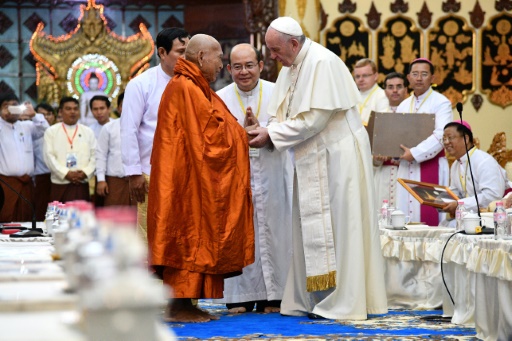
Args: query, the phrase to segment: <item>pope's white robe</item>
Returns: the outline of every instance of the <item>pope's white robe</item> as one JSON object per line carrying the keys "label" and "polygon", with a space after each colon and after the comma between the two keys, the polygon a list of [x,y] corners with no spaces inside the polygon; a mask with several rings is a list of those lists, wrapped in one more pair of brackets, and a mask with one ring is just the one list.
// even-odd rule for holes
{"label": "pope's white robe", "polygon": [[372,111],[379,112],[388,112],[389,105],[389,101],[384,90],[376,83],[373,87],[366,91],[361,91],[361,101],[357,107],[364,125],[367,125],[370,115]]}
{"label": "pope's white robe", "polygon": [[[295,153],[295,176],[293,198],[293,256],[280,312],[285,315],[303,315],[310,312],[332,319],[366,319],[368,314],[387,313],[387,302],[384,284],[384,271],[374,198],[372,160],[368,135],[363,125],[356,106],[360,99],[359,93],[350,73],[340,58],[318,44],[307,39],[291,67],[282,67],[269,107],[269,113],[276,117],[268,126],[269,135],[275,147],[280,151],[290,149]],[[307,291],[307,271],[306,262],[322,268],[332,255],[335,262],[335,272],[336,286],[322,291]],[[317,259],[311,259],[312,250],[304,246],[313,239],[322,238],[324,232],[333,234],[335,255],[328,253]],[[313,207],[321,202],[322,207],[320,215],[308,216],[298,210]],[[310,192],[310,184],[319,185],[319,196],[303,195]],[[312,222],[317,231],[306,232],[305,227],[311,228]],[[332,227],[330,231],[323,226]]]}
{"label": "pope's white robe", "polygon": [[[444,148],[442,141],[444,126],[453,120],[453,116],[451,102],[443,95],[435,91],[430,92],[431,88],[418,97],[413,95],[404,100],[396,110],[400,113],[416,113],[435,114],[435,128],[432,134],[426,139],[416,146],[406,146],[410,148],[415,161],[409,162],[405,160],[401,160],[398,170],[398,178],[403,178],[417,181],[421,181],[421,168],[420,163],[431,159],[437,156]],[[403,186],[397,186],[397,208],[405,212],[409,216],[412,222],[417,222],[422,221],[420,214],[420,203],[404,189]],[[448,162],[444,156],[438,159],[438,184],[448,186]],[[439,221],[441,221],[444,214],[440,214]]]}
{"label": "pope's white robe", "polygon": [[[221,302],[230,303],[265,300],[281,300],[291,259],[292,250],[291,221],[293,174],[293,168],[290,154],[286,151],[282,152],[275,150],[271,152],[267,148],[255,149],[257,155],[250,153],[252,195],[253,195],[255,239],[255,263],[244,268],[241,276],[224,279],[224,298]],[[266,126],[269,118],[267,111],[268,103],[275,84],[260,79],[255,88],[249,92],[244,92],[237,88],[240,99],[236,96],[235,87],[235,82],[216,92],[243,127],[246,112],[241,107],[240,100],[245,110],[250,106],[261,126]],[[262,86],[262,94],[259,115],[258,110],[260,82]]]}

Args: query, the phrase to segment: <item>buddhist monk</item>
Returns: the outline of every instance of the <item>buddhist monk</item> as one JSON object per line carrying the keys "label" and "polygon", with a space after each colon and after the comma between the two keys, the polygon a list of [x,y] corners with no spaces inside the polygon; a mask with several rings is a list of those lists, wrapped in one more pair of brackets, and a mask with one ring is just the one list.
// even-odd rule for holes
{"label": "buddhist monk", "polygon": [[191,299],[208,298],[222,298],[224,278],[241,274],[242,268],[254,262],[254,245],[253,208],[251,200],[249,149],[246,132],[222,101],[208,85],[216,79],[223,66],[222,59],[223,54],[220,44],[211,36],[199,34],[191,38],[185,53],[185,59],[179,59],[174,70],[174,76],[163,93],[159,109],[151,162],[151,179],[148,206],[148,242],[150,263],[166,284],[172,288],[174,298],[167,306],[165,320],[173,322],[206,322],[216,317],[192,305]]}

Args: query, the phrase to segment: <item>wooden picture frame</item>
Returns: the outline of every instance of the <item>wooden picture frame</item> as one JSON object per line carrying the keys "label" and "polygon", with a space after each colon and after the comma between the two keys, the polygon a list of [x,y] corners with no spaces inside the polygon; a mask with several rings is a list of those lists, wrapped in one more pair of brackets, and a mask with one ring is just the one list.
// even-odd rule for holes
{"label": "wooden picture frame", "polygon": [[448,187],[437,184],[433,184],[400,178],[397,178],[398,182],[421,204],[430,206],[438,208],[442,208],[448,203],[459,199]]}

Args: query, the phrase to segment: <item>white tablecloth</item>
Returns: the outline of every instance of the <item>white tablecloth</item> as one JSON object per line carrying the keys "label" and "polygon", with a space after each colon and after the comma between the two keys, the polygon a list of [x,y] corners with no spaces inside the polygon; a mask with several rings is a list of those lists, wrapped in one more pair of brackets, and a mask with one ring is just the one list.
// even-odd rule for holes
{"label": "white tablecloth", "polygon": [[446,284],[455,304],[454,306],[443,284],[443,315],[452,317],[452,323],[463,325],[470,327],[474,327],[475,302],[475,274],[471,272],[467,269],[468,262],[475,247],[480,240],[493,239],[494,235],[475,235],[457,234],[452,237],[453,233],[440,235],[440,237],[444,245],[450,237],[443,258],[443,272]]}
{"label": "white tablecloth", "polygon": [[432,309],[442,306],[442,285],[440,269],[440,260],[442,249],[444,245],[440,239],[441,234],[453,232],[454,228],[428,227],[422,227],[408,226],[409,230],[381,230],[381,248],[385,261],[385,277],[388,300],[388,307],[393,308],[424,309]]}
{"label": "white tablecloth", "polygon": [[471,254],[467,266],[468,270],[475,274],[475,323],[478,338],[489,341],[502,340],[512,340],[512,240],[503,240],[497,241],[493,239],[487,239],[478,241]]}

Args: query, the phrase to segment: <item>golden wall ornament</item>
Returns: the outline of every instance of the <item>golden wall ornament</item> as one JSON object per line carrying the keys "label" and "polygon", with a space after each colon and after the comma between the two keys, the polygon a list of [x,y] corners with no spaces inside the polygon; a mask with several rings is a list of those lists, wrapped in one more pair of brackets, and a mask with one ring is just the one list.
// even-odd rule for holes
{"label": "golden wall ornament", "polygon": [[406,74],[410,64],[413,60],[421,56],[421,52],[423,48],[423,36],[411,19],[402,15],[398,15],[388,19],[380,30],[377,31],[377,56],[379,56],[376,62],[378,68],[379,76],[378,81],[382,82],[387,74],[394,71]]}
{"label": "golden wall ornament", "polygon": [[512,103],[512,25],[512,13],[504,12],[491,18],[486,27],[482,29],[481,36],[481,59],[482,63],[481,78],[481,88],[482,92],[487,94],[489,101],[504,108]]}
{"label": "golden wall ornament", "polygon": [[475,91],[476,75],[476,47],[475,30],[469,26],[464,18],[453,14],[439,18],[433,28],[428,31],[428,44],[427,51],[435,69],[434,73],[435,77],[434,81],[437,85],[436,90],[442,93],[451,101],[453,106],[458,102],[466,102],[468,94]]}
{"label": "golden wall ornament", "polygon": [[353,70],[354,64],[360,59],[370,57],[370,42],[371,36],[369,30],[366,29],[362,21],[356,17],[351,15],[346,15],[335,20],[333,24],[326,32],[325,37],[326,47],[342,59],[350,70]]}
{"label": "golden wall ornament", "polygon": [[30,40],[30,49],[36,61],[36,66],[38,93],[38,101],[57,105],[62,96],[72,96],[78,99],[83,93],[89,90],[89,80],[96,77],[99,81],[99,89],[112,100],[123,91],[128,81],[148,68],[150,59],[154,52],[154,44],[152,36],[144,25],[140,23],[140,32],[136,34],[126,38],[117,35],[108,28],[106,19],[103,14],[104,6],[95,4],[95,0],[88,0],[87,5],[80,5],[80,15],[77,26],[74,31],[59,37],[54,37],[43,32],[44,24],[40,22]]}

